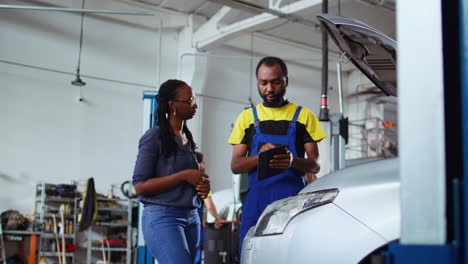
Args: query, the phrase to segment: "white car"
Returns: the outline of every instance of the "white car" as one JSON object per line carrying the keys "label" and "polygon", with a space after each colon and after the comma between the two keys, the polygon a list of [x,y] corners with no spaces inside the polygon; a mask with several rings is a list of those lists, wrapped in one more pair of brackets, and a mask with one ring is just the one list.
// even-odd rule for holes
{"label": "white car", "polygon": [[[400,203],[399,195],[400,187],[398,158],[391,158],[364,163],[333,172],[320,178],[304,188],[299,195],[277,201],[266,208],[255,226],[250,229],[243,243],[241,263],[247,264],[269,263],[267,264],[304,263],[384,263],[379,253],[391,242],[396,241],[400,238]],[[396,43],[378,31],[358,21],[330,15],[319,15],[318,19],[334,41],[354,65],[360,69],[378,87],[388,95],[396,96]]]}

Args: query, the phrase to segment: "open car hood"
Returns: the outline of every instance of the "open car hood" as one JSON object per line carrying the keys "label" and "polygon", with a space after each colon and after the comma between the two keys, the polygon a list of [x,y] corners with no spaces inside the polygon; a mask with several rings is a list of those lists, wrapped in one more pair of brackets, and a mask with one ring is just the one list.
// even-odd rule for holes
{"label": "open car hood", "polygon": [[396,42],[377,30],[359,21],[343,17],[326,14],[320,14],[317,17],[322,26],[328,33],[331,38],[343,53],[342,59],[347,58],[379,88],[388,95],[397,96],[396,61]]}

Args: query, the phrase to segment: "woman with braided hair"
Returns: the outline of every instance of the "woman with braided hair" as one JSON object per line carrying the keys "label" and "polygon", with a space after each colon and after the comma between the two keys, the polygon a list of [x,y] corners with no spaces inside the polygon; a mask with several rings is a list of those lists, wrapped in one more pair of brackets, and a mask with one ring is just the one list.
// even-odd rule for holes
{"label": "woman with braided hair", "polygon": [[198,164],[194,153],[196,146],[191,133],[186,124],[186,120],[191,119],[195,114],[197,107],[191,87],[181,80],[168,80],[161,85],[158,93],[157,126],[148,130],[139,141],[139,149],[133,175],[133,184],[141,202],[144,206],[142,221],[142,228],[145,241],[150,251],[160,264],[176,263],[181,264],[192,264],[196,253],[196,248],[200,230],[200,222],[197,211],[210,189],[208,175],[198,170]]}

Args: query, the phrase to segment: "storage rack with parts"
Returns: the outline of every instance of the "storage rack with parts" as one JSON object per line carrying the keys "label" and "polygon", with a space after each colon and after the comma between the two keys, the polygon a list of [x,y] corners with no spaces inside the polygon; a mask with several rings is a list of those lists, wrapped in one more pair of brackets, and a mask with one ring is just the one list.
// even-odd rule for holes
{"label": "storage rack with parts", "polygon": [[[56,262],[59,257],[65,258],[66,263],[74,263],[74,252],[76,248],[75,240],[76,236],[75,231],[77,206],[75,197],[77,196],[76,185],[72,184],[52,184],[43,182],[36,185],[35,216],[36,224],[40,225],[35,229],[40,229],[39,242],[38,259],[44,258],[52,262]],[[65,247],[65,257],[63,257],[63,250]],[[59,248],[56,247],[59,243]]]}
{"label": "storage rack with parts", "polygon": [[0,260],[5,262],[5,251],[4,239],[6,234],[37,239],[37,256],[37,261],[45,259],[47,263],[58,263],[60,257],[60,262],[68,264],[79,263],[85,263],[89,264],[101,261],[108,263],[129,264],[134,262],[135,255],[134,248],[136,229],[132,225],[135,210],[138,206],[137,199],[104,198],[100,197],[96,198],[97,216],[96,221],[84,231],[79,232],[79,217],[82,207],[82,199],[74,184],[61,184],[39,183],[36,187],[36,193],[33,231],[6,230],[0,231]]}
{"label": "storage rack with parts", "polygon": [[0,224],[0,256],[0,263],[6,263],[6,252],[4,240],[3,235],[2,225]]}
{"label": "storage rack with parts", "polygon": [[87,259],[86,263],[90,264],[96,262],[96,260],[106,260],[106,262],[131,264],[134,256],[132,248],[134,241],[133,237],[132,220],[132,209],[136,207],[137,203],[135,199],[103,198],[97,198],[97,210],[98,212],[96,222],[86,229],[87,249]]}

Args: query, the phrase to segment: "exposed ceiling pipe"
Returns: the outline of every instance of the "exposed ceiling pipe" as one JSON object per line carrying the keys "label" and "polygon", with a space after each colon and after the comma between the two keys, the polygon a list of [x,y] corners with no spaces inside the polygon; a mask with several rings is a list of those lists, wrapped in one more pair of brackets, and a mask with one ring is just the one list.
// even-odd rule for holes
{"label": "exposed ceiling pipe", "polygon": [[122,11],[105,10],[89,9],[66,8],[54,7],[38,6],[16,5],[8,5],[0,4],[0,8],[3,9],[16,9],[25,10],[48,11],[71,12],[97,13],[110,14],[122,14],[135,15],[139,15],[154,16],[159,14],[157,13],[142,12]]}
{"label": "exposed ceiling pipe", "polygon": [[[0,59],[0,63],[3,63],[17,66],[22,67],[43,71],[51,72],[55,73],[68,75],[75,76],[75,73],[58,70],[44,67],[37,66],[10,61]],[[144,84],[140,83],[129,82],[121,80],[112,79],[104,78],[96,76],[88,75],[80,75],[82,76],[89,79],[93,79],[98,80],[115,83],[128,85],[134,87],[141,87],[153,89],[155,88],[155,85]]]}

